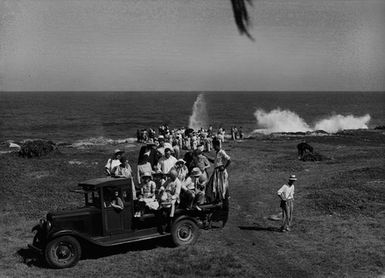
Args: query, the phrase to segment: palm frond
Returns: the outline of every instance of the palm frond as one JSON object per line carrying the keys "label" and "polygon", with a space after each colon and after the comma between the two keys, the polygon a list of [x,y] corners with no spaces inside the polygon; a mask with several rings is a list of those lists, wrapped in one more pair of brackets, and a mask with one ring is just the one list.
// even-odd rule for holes
{"label": "palm frond", "polygon": [[248,36],[251,40],[255,40],[254,39],[251,35],[248,30],[250,23],[249,17],[246,5],[246,2],[251,5],[252,4],[252,0],[231,0],[232,4],[233,12],[235,21],[240,34]]}

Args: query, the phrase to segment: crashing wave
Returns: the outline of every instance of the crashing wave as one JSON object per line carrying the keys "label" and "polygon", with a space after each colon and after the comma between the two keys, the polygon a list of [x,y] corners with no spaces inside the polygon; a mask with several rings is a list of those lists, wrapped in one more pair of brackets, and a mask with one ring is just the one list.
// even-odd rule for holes
{"label": "crashing wave", "polygon": [[289,110],[282,110],[278,108],[266,113],[263,109],[257,109],[254,115],[256,117],[257,123],[260,128],[253,131],[253,133],[261,133],[266,134],[288,132],[293,133],[298,132],[309,133],[313,133],[317,131],[324,131],[328,133],[335,133],[339,131],[349,129],[349,130],[356,129],[368,129],[368,124],[371,118],[369,114],[359,117],[352,115],[333,115],[318,121],[311,126],[305,122],[305,120],[295,113]]}
{"label": "crashing wave", "polygon": [[100,136],[102,137],[93,137],[85,139],[79,140],[70,145],[71,147],[76,148],[81,148],[95,146],[111,145],[126,144],[133,144],[136,140],[136,138],[132,138],[116,139],[107,138]]}

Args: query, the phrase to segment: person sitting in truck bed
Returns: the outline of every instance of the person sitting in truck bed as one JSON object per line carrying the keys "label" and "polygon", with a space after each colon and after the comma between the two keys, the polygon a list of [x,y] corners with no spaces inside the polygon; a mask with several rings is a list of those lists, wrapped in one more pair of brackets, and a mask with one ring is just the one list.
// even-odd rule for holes
{"label": "person sitting in truck bed", "polygon": [[187,166],[185,164],[186,162],[182,159],[178,159],[174,166],[170,169],[173,170],[173,169],[177,171],[179,180],[183,183],[186,179],[189,171],[188,170]]}
{"label": "person sitting in truck bed", "polygon": [[192,209],[193,207],[200,210],[199,205],[204,203],[205,199],[205,187],[208,180],[198,167],[192,168],[191,174],[182,185],[182,194],[181,199],[182,199],[181,203],[185,203],[186,209]]}
{"label": "person sitting in truck bed", "polygon": [[120,160],[120,164],[114,167],[111,171],[111,176],[113,177],[117,177],[132,178],[132,169],[127,158],[125,157],[121,157]]}
{"label": "person sitting in truck bed", "polygon": [[182,187],[181,181],[178,179],[176,170],[172,169],[169,174],[170,178],[166,180],[166,181],[160,189],[159,195],[160,201],[160,205],[164,208],[170,208],[170,212],[169,214],[170,218],[173,218],[174,216],[176,205],[179,203],[180,199],[181,185]]}
{"label": "person sitting in truck bed", "polygon": [[135,217],[139,217],[145,213],[145,208],[147,207],[152,210],[156,210],[159,208],[159,204],[155,197],[156,185],[154,181],[152,181],[152,176],[150,172],[148,172],[142,175],[142,182],[140,186],[141,194],[140,192],[139,201],[139,206],[138,210],[135,214]]}

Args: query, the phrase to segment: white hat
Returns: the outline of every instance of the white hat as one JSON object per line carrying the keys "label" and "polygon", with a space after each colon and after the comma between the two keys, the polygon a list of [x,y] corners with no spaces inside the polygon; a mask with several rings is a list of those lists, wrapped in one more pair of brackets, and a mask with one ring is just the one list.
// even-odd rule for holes
{"label": "white hat", "polygon": [[186,163],[186,161],[182,159],[178,159],[176,162],[176,163],[180,163],[180,162],[184,164]]}
{"label": "white hat", "polygon": [[145,172],[144,174],[143,172],[142,178],[147,177],[148,177],[152,178],[152,176],[150,172]]}
{"label": "white hat", "polygon": [[124,151],[117,149],[113,151],[115,152],[114,153],[115,155],[119,153],[124,153]]}
{"label": "white hat", "polygon": [[201,175],[201,172],[199,168],[198,167],[194,167],[196,168],[193,168],[191,172],[191,176],[197,177]]}
{"label": "white hat", "polygon": [[295,175],[291,175],[289,178],[289,180],[294,181],[298,180],[297,179]]}

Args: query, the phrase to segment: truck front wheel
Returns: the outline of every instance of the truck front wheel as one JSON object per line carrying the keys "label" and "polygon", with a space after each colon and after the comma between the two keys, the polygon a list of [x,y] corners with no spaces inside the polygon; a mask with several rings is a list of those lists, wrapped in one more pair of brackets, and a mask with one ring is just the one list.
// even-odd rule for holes
{"label": "truck front wheel", "polygon": [[45,258],[47,262],[51,267],[56,268],[66,268],[71,267],[77,264],[80,259],[81,255],[81,248],[80,244],[77,239],[71,236],[63,236],[54,239],[48,243],[45,249]]}
{"label": "truck front wheel", "polygon": [[198,238],[200,233],[199,228],[195,222],[191,220],[187,219],[182,219],[174,224],[172,227],[172,232],[171,230],[172,237],[174,244],[178,246],[189,245],[195,244]]}

